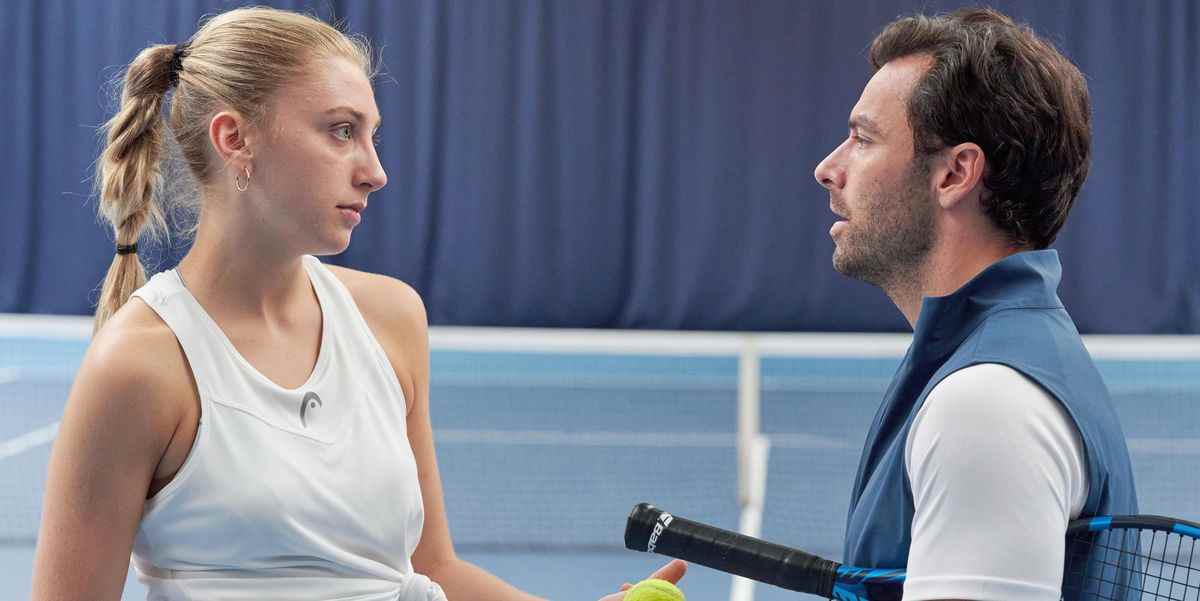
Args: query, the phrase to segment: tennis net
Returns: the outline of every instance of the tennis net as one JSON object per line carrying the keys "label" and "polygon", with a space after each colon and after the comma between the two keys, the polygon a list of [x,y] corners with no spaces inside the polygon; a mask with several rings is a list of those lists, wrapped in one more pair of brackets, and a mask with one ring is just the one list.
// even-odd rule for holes
{"label": "tennis net", "polygon": [[[645,332],[502,329],[434,328],[431,332],[431,411],[450,524],[457,548],[465,550],[620,551],[625,515],[639,500],[677,509],[698,520],[835,557],[839,554],[850,488],[860,448],[882,394],[908,343],[907,336]],[[1087,340],[1118,406],[1133,455],[1143,511],[1197,520],[1200,483],[1187,477],[1200,457],[1200,342],[1195,338],[1094,337]],[[87,320],[0,316],[0,542],[30,545],[36,536],[49,449],[73,376],[87,344]],[[746,446],[758,439],[769,452],[749,453]]]}

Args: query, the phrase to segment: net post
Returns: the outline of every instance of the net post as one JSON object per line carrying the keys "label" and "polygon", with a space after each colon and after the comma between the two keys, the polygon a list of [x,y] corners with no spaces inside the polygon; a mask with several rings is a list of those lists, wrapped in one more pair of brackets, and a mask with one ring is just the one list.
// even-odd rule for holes
{"label": "net post", "polygon": [[[755,436],[748,445],[749,459],[744,478],[748,485],[748,503],[741,505],[739,521],[739,533],[749,536],[760,538],[766,487],[766,472],[770,447],[769,439],[761,434]],[[732,577],[730,601],[753,601],[755,584],[751,579],[736,575]]]}
{"label": "net post", "polygon": [[754,483],[754,447],[760,434],[760,394],[761,386],[760,363],[757,340],[753,335],[744,335],[739,356],[737,414],[738,414],[737,449],[738,460],[737,469],[739,507],[744,508],[750,504],[762,502],[755,498]]}

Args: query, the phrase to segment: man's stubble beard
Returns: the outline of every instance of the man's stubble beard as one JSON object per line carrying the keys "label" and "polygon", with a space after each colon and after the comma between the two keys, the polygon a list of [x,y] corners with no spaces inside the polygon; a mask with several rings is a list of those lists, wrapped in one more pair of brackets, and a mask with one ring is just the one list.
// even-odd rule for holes
{"label": "man's stubble beard", "polygon": [[918,284],[921,269],[936,240],[934,221],[935,212],[933,195],[928,187],[928,169],[918,158],[902,183],[892,190],[875,189],[868,193],[866,208],[859,211],[855,226],[847,229],[833,255],[833,267],[840,273],[875,285],[887,291]]}

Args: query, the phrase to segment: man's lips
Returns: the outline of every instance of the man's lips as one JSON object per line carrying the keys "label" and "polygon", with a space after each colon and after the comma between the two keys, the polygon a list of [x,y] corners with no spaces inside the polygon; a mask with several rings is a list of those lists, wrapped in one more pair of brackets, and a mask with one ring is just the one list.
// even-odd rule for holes
{"label": "man's lips", "polygon": [[830,210],[839,218],[831,227],[829,232],[831,237],[836,237],[836,235],[847,227],[848,227],[848,219],[845,215],[845,211],[839,211],[834,205],[832,201],[830,203]]}
{"label": "man's lips", "polygon": [[848,218],[845,211],[841,211],[836,207],[832,201],[831,201],[829,206],[832,213],[836,216],[843,220],[848,220]]}

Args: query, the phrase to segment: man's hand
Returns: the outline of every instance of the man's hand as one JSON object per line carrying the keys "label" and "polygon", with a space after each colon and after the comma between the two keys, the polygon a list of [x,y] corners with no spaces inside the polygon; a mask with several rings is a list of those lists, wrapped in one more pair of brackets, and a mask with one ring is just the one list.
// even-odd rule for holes
{"label": "man's hand", "polygon": [[[677,584],[681,578],[685,575],[687,568],[686,562],[677,559],[670,562],[653,573],[647,578],[661,579]],[[619,589],[619,592],[608,595],[598,601],[622,601],[625,596],[625,592],[634,585],[627,583],[623,583]]]}

